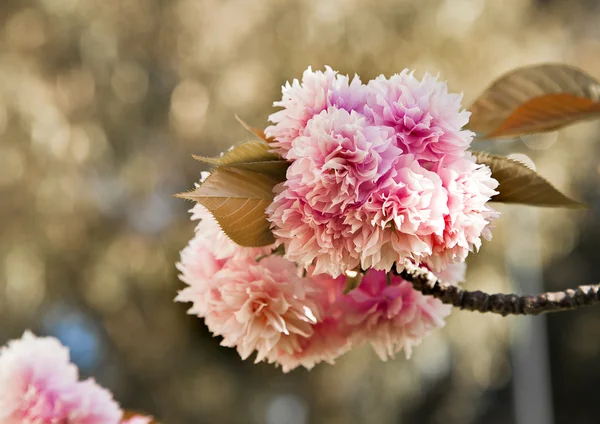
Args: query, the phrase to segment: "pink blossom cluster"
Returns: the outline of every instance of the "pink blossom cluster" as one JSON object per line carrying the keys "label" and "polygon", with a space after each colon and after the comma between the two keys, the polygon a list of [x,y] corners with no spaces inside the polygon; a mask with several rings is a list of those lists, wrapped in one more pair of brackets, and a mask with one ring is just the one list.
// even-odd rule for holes
{"label": "pink blossom cluster", "polygon": [[283,99],[274,105],[283,108],[269,117],[272,124],[264,133],[273,139],[272,148],[290,162],[285,182],[276,187],[276,198],[267,210],[277,241],[285,246],[286,258],[307,269],[314,267],[316,272],[339,276],[347,270],[359,268],[389,271],[394,265],[401,268],[406,261],[424,264],[439,272],[449,264],[464,261],[469,252],[480,247],[482,238],[490,238],[489,224],[498,214],[487,205],[497,186],[489,168],[478,164],[467,150],[474,134],[461,128],[468,122],[469,113],[461,109],[461,95],[448,93],[446,84],[428,75],[419,80],[406,70],[389,78],[381,76],[364,85],[356,76],[351,80],[327,67],[325,72],[305,70],[302,80],[283,86]]}
{"label": "pink blossom cluster", "polygon": [[[192,209],[192,219],[200,219],[195,236],[181,254],[180,277],[187,285],[175,300],[192,303],[189,313],[202,317],[213,334],[222,338],[222,345],[236,348],[241,357],[278,364],[286,371],[302,366],[309,369],[319,362],[331,362],[355,346],[369,344],[384,361],[402,350],[407,354],[431,331],[442,326],[451,308],[419,292],[395,273],[408,262],[426,266],[447,282],[456,283],[464,277],[466,255],[481,246],[481,239],[490,237],[489,225],[498,214],[486,205],[498,186],[487,167],[478,164],[467,150],[474,134],[464,128],[470,114],[461,109],[461,95],[449,94],[445,83],[426,75],[421,81],[406,71],[388,78],[381,76],[364,85],[356,75],[352,80],[327,67],[324,72],[308,69],[301,80],[284,86],[282,100],[274,104],[282,109],[270,116],[271,126],[265,130],[274,151],[290,162],[285,181],[275,187],[275,199],[266,211],[277,242],[264,248],[241,248],[226,237],[208,211],[198,205]],[[359,271],[365,275],[359,287],[345,294],[346,274]]]}
{"label": "pink blossom cluster", "polygon": [[[0,424],[53,424],[57,423],[80,424],[121,424],[123,413],[118,404],[114,401],[111,393],[97,384],[93,379],[79,380],[77,367],[70,362],[68,349],[61,345],[57,339],[50,337],[37,337],[26,331],[21,339],[10,341],[7,346],[0,348]],[[125,422],[142,422],[129,420]]]}
{"label": "pink blossom cluster", "polygon": [[[175,300],[192,303],[189,313],[202,317],[213,335],[222,337],[222,345],[236,348],[241,357],[245,359],[254,354],[256,362],[264,361],[280,365],[285,372],[300,366],[310,369],[319,362],[330,363],[353,347],[370,344],[383,360],[403,350],[408,354],[431,330],[442,326],[450,309],[438,300],[415,291],[410,283],[395,275],[388,278],[384,271],[368,270],[360,286],[348,294],[343,294],[346,278],[314,273],[314,267],[307,272],[296,264],[280,256],[272,254],[273,246],[257,249],[244,248],[236,245],[225,236],[212,216],[199,204],[192,209],[193,219],[200,219],[194,237],[181,253],[180,279],[188,285],[178,295]],[[447,268],[444,281],[457,282],[464,277],[464,262]]]}

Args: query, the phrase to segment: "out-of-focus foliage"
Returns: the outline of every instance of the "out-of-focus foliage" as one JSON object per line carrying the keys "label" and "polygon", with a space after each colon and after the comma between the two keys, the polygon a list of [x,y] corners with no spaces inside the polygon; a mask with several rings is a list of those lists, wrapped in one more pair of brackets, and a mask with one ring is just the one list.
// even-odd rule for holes
{"label": "out-of-focus foliage", "polygon": [[[455,311],[447,326],[414,351],[412,359],[383,363],[368,349],[351,352],[335,366],[321,365],[311,372],[298,371],[285,375],[268,365],[241,361],[235,352],[219,347],[198,319],[184,315],[186,306],[171,301],[183,284],[177,280],[174,264],[194,229],[185,210],[191,205],[170,196],[189,189],[200,173],[190,154],[213,155],[251,136],[234,121],[237,113],[254,127],[264,127],[281,85],[310,66],[321,69],[325,63],[345,73],[358,73],[364,80],[409,68],[441,75],[454,91],[465,90],[465,106],[496,77],[515,67],[540,62],[567,62],[600,77],[600,35],[597,29],[600,7],[595,1],[510,0],[504,1],[455,0],[291,0],[1,0],[0,11],[0,340],[17,337],[27,328],[61,338],[82,370],[114,391],[124,407],[150,412],[164,423],[361,423],[511,423],[511,364],[508,353],[509,326],[519,321]],[[600,280],[598,205],[600,127],[593,121],[552,134],[526,137],[493,146],[497,153],[526,153],[555,186],[593,205],[590,212],[540,211],[541,242],[549,290]],[[550,317],[550,349],[556,423],[587,422],[597,406],[595,394],[600,374],[600,314],[593,309]],[[507,229],[520,219],[521,209],[506,206],[493,238],[471,262],[467,287],[491,291],[518,290],[506,276],[504,258],[511,241]],[[526,252],[518,257],[525,265],[531,259]]]}

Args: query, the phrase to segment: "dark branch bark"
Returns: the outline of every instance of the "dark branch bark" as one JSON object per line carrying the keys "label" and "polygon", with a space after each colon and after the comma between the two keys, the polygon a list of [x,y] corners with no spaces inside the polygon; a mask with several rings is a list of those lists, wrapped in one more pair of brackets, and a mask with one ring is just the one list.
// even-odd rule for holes
{"label": "dark branch bark", "polygon": [[489,312],[499,314],[503,316],[512,315],[538,315],[544,313],[576,309],[585,306],[600,304],[600,284],[584,286],[580,286],[575,289],[570,289],[560,292],[550,292],[532,296],[524,296],[513,294],[490,294],[480,291],[467,291],[460,288],[440,281],[428,270],[408,264],[406,269],[398,273],[402,278],[412,283],[414,288],[426,295],[430,295],[446,303],[462,309],[484,313]]}

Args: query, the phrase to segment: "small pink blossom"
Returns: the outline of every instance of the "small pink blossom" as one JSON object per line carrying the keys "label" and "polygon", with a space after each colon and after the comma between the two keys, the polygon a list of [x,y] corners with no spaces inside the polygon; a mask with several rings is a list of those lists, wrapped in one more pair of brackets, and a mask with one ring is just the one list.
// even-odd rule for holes
{"label": "small pink blossom", "polygon": [[314,116],[308,123],[303,134],[294,140],[287,158],[294,161],[288,170],[286,186],[305,197],[308,204],[317,211],[324,213],[342,212],[348,207],[363,202],[374,188],[381,177],[388,172],[402,151],[392,144],[393,131],[389,128],[373,126],[361,114],[332,107]]}
{"label": "small pink blossom", "polygon": [[[381,359],[385,360],[402,350],[410,357],[413,347],[417,345],[433,330],[444,326],[444,320],[450,313],[451,307],[432,297],[426,296],[412,288],[410,283],[395,275],[391,276],[389,283],[385,271],[368,270],[359,287],[338,300],[343,311],[341,316],[346,326],[351,328],[353,345],[359,345],[366,342],[370,344]],[[450,265],[445,277],[462,277],[464,273],[464,264]],[[446,281],[455,284],[457,280]]]}
{"label": "small pink blossom", "polygon": [[176,266],[180,272],[179,279],[189,285],[178,293],[176,301],[187,302],[192,302],[192,306],[188,313],[204,317],[206,311],[208,291],[212,284],[214,275],[228,264],[230,260],[252,261],[261,256],[268,254],[272,251],[272,247],[256,248],[245,248],[236,244],[227,237],[209,211],[203,205],[197,204],[189,211],[192,213],[191,220],[200,220],[195,229],[195,236],[181,252],[181,260]]}
{"label": "small pink blossom", "polygon": [[285,351],[281,349],[273,349],[268,358],[268,362],[275,363],[281,366],[283,371],[287,372],[301,365],[309,370],[322,361],[333,365],[336,359],[351,349],[352,345],[350,339],[351,329],[343,324],[340,318],[341,311],[335,306],[342,294],[346,281],[345,277],[332,278],[325,273],[308,277],[312,283],[320,287],[318,302],[322,307],[323,315],[313,327],[311,336],[300,339],[300,349],[293,352]]}
{"label": "small pink blossom", "polygon": [[395,74],[388,79],[382,75],[368,83],[365,115],[372,119],[374,124],[392,127],[395,131],[397,145],[406,153],[413,154],[421,161],[438,161],[447,156],[451,160],[461,155],[469,146],[474,135],[471,131],[461,129],[468,121],[470,113],[461,109],[462,94],[448,94],[446,82],[437,81],[437,78],[427,75],[420,81],[406,69],[399,74]]}
{"label": "small pink blossom", "polygon": [[26,331],[21,339],[9,342],[7,346],[0,349],[0,422],[4,424],[51,424],[65,422],[71,424],[117,424],[121,421],[122,412],[110,393],[92,380],[78,381],[78,370],[69,360],[68,350],[55,339],[49,337],[39,338]]}
{"label": "small pink blossom", "polygon": [[[177,296],[177,301],[192,302],[192,307],[189,312],[205,319],[205,323],[214,334],[223,337],[222,345],[236,348],[243,360],[256,352],[256,361],[277,362],[276,350],[282,354],[292,355],[301,351],[302,339],[312,336],[314,326],[322,316],[322,307],[319,303],[322,289],[311,280],[300,276],[296,265],[278,256],[271,256],[257,260],[243,255],[230,259],[213,269],[214,254],[205,246],[197,250],[193,246],[209,242],[198,235],[182,253],[182,258],[179,268],[182,272],[182,280],[190,285]],[[206,272],[199,272],[206,262],[212,267]]]}
{"label": "small pink blossom", "polygon": [[312,286],[297,275],[298,271],[295,265],[278,256],[273,256],[262,259],[259,264],[255,261],[229,261],[226,267],[214,275],[207,307],[208,311],[204,318],[207,325],[212,332],[223,337],[222,345],[236,348],[244,360],[256,351],[256,362],[263,361],[274,347],[290,353],[300,349],[299,339],[312,336],[313,326],[321,318],[322,310],[316,300],[319,288]]}
{"label": "small pink blossom", "polygon": [[288,190],[285,183],[275,187],[277,194],[272,203],[267,209],[267,213],[277,240],[285,246],[285,257],[289,260],[297,263],[305,269],[316,265],[316,273],[325,273],[337,277],[346,270],[356,268],[360,263],[360,257],[353,244],[352,227],[345,222],[346,218],[341,214],[331,214],[323,213],[311,207],[303,196],[292,190]]}
{"label": "small pink blossom", "polygon": [[274,103],[274,105],[283,108],[268,118],[274,124],[265,129],[266,136],[276,139],[272,145],[273,149],[285,158],[294,140],[302,134],[308,121],[314,116],[332,106],[349,111],[356,110],[360,112],[364,106],[365,87],[356,75],[350,82],[349,77],[341,75],[329,67],[325,67],[325,72],[319,71],[314,71],[309,67],[303,74],[302,83],[295,79],[290,85],[289,81],[282,89],[282,100]]}
{"label": "small pink blossom", "polygon": [[437,174],[422,167],[413,156],[408,154],[399,157],[392,171],[372,193],[363,206],[350,215],[347,222],[352,222],[352,232],[354,236],[354,244],[360,252],[362,269],[375,269],[389,271],[395,263],[400,264],[407,259],[417,263],[432,254],[432,235],[441,234],[445,227],[444,216],[448,213],[447,195],[442,186],[442,180]]}

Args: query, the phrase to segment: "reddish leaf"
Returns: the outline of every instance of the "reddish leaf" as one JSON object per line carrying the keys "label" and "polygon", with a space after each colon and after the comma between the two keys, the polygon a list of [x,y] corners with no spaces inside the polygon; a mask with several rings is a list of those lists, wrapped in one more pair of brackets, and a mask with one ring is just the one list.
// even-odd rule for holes
{"label": "reddish leaf", "polygon": [[600,84],[593,78],[577,68],[559,64],[545,64],[521,68],[504,75],[492,84],[469,108],[472,113],[468,127],[482,138],[491,138],[512,137],[532,133],[554,130],[578,121],[600,117],[600,104],[599,100]]}

